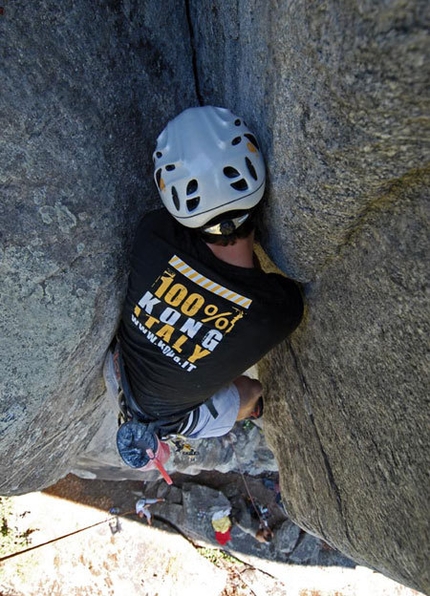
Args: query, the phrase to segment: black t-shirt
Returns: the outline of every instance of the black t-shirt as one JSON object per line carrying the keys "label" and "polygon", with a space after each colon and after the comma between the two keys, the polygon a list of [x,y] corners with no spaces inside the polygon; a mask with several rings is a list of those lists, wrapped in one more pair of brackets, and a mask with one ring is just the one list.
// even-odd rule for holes
{"label": "black t-shirt", "polygon": [[260,270],[233,266],[218,259],[194,231],[180,225],[164,208],[145,215],[138,228],[132,255],[130,276],[119,335],[125,365],[132,391],[137,402],[148,415],[157,419],[184,413],[206,401],[218,390],[243,373],[296,328],[302,316],[303,304],[300,291],[294,282],[276,274],[267,274]]}

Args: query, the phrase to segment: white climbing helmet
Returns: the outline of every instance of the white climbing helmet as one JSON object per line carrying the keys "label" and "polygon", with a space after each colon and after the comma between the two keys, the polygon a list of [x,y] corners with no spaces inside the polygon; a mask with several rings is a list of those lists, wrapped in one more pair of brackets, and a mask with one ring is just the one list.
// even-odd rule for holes
{"label": "white climbing helmet", "polygon": [[[224,108],[206,106],[187,109],[171,121],[159,136],[153,156],[155,166],[154,177],[162,202],[170,213],[183,225],[193,228],[202,227],[215,217],[230,211],[246,211],[256,206],[263,196],[265,185],[265,165],[256,139],[243,120]],[[241,224],[234,220],[236,228]]]}

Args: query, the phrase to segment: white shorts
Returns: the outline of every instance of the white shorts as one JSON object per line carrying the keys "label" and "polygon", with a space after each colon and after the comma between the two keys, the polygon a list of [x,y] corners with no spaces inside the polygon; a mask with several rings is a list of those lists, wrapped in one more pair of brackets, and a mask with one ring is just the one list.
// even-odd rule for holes
{"label": "white shorts", "polygon": [[[219,437],[228,433],[232,428],[237,420],[240,404],[240,399],[238,390],[234,382],[214,394],[211,399],[211,408],[204,403],[190,413],[187,421],[182,426],[180,430],[180,434],[190,439],[197,439]],[[112,354],[108,351],[104,364],[103,374],[109,397],[116,406],[118,403],[118,396],[119,386],[115,375]],[[188,436],[187,429],[191,427],[197,416],[197,423]]]}
{"label": "white shorts", "polygon": [[[198,413],[198,420],[196,425],[191,434],[187,434],[187,429],[191,424],[193,419],[193,411],[189,416],[189,423],[181,429],[181,435],[187,436],[187,439],[197,439],[219,437],[228,433],[232,428],[237,420],[240,404],[240,399],[238,390],[235,384],[231,383],[214,394],[211,399],[212,405],[210,409],[205,403],[196,409]],[[215,412],[218,415],[214,416]]]}

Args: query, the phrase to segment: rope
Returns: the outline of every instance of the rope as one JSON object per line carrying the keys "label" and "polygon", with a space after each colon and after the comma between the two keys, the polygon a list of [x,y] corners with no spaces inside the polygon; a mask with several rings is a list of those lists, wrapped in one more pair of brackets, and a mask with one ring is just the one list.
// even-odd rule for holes
{"label": "rope", "polygon": [[0,562],[10,559],[17,556],[37,549],[64,539],[85,531],[100,525],[110,522],[119,516],[112,516],[112,517],[93,524],[89,526],[79,529],[64,535],[34,546],[29,547],[20,551],[4,556],[0,558]]}
{"label": "rope", "polygon": [[244,484],[252,505],[258,517],[261,524],[265,525],[265,521],[262,517],[260,513],[259,509],[256,505],[247,483],[245,477],[241,463],[236,451],[233,442],[230,436],[230,442],[231,446],[236,458],[241,476]]}

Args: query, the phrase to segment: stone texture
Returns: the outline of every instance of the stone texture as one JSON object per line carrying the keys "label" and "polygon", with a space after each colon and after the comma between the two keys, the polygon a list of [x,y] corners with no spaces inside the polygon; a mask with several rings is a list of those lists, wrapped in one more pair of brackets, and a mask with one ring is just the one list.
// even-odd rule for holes
{"label": "stone texture", "polygon": [[358,2],[327,0],[311,8],[306,0],[261,3],[256,0],[213,0],[209,1],[191,0],[199,91],[205,102],[227,105],[246,117],[248,124],[257,132],[269,164],[269,197],[266,213],[267,225],[266,244],[284,270],[305,281],[315,278],[348,239],[350,232],[358,226],[366,209],[385,194],[390,185],[409,172],[421,168],[428,160],[428,83],[430,79],[428,32],[430,13],[427,1]]}
{"label": "stone texture", "polygon": [[129,1],[96,3],[69,0],[60,4],[47,0],[37,3],[7,2],[0,23],[2,37],[1,152],[1,400],[1,492],[8,494],[33,491],[54,482],[77,464],[106,414],[100,363],[117,323],[127,268],[127,251],[138,216],[157,203],[151,179],[151,151],[158,131],[172,115],[197,102],[225,105],[243,115],[259,136],[268,163],[269,181],[262,235],[263,246],[281,269],[306,283],[307,316],[295,336],[264,360],[259,373],[266,387],[265,434],[279,465],[284,503],[292,520],[349,556],[419,590],[430,592],[425,546],[428,542],[428,293],[428,159],[429,5],[423,0],[337,2],[213,0],[190,0],[182,5],[169,0],[158,3]]}
{"label": "stone texture", "polygon": [[45,486],[65,474],[78,450],[88,441],[99,422],[100,399],[104,389],[100,374],[101,361],[117,324],[125,283],[127,251],[135,224],[145,208],[157,200],[152,181],[151,163],[152,145],[162,123],[195,101],[190,49],[187,36],[178,36],[168,45],[171,27],[187,32],[186,12],[174,2],[163,2],[171,19],[160,19],[157,6],[148,1],[136,3],[68,1],[60,3],[49,0],[36,3],[8,2],[0,19],[2,87],[0,106],[2,199],[0,209],[1,226],[1,400],[2,471],[0,489],[3,493],[23,492]]}
{"label": "stone texture", "polygon": [[[31,493],[13,498],[15,524],[24,531],[31,529],[31,544],[36,545],[87,527],[83,532],[11,559],[2,565],[0,588],[2,596],[37,596],[41,594],[66,594],[70,596],[98,596],[105,594],[135,596],[167,596],[187,594],[191,596],[220,596],[229,584],[227,572],[218,568],[200,554],[196,548],[179,534],[167,533],[170,527],[163,527],[159,530],[150,527],[134,515],[110,520],[102,504],[101,508],[87,507],[72,500],[62,499],[43,493]],[[87,528],[93,524],[100,524],[95,527]]]}
{"label": "stone texture", "polygon": [[278,459],[283,480],[282,491],[287,511],[300,526],[319,535],[344,553],[412,586],[421,578],[426,585],[427,559],[419,545],[428,542],[428,404],[428,304],[424,296],[426,239],[423,194],[419,184],[410,181],[396,187],[396,196],[388,196],[363,219],[361,228],[342,249],[340,255],[308,289],[308,316],[296,336],[267,359],[264,367],[270,381],[265,420],[266,436]]}
{"label": "stone texture", "polygon": [[[308,314],[293,339],[271,354],[260,370],[266,389],[265,433],[280,465],[282,492],[289,514],[300,526],[316,534],[346,554],[412,586],[430,591],[427,560],[419,545],[428,544],[428,404],[429,382],[428,341],[428,198],[429,122],[428,3],[421,1],[380,3],[327,1],[311,7],[308,2],[211,2],[212,13],[204,3],[191,1],[200,95],[210,103],[228,103],[256,130],[268,159],[269,189],[262,243],[282,270],[306,282]],[[219,58],[214,65],[211,58],[214,50]]]}
{"label": "stone texture", "polygon": [[281,525],[275,535],[274,540],[276,546],[280,551],[286,555],[291,553],[294,549],[299,539],[300,533],[300,527],[288,520]]}

